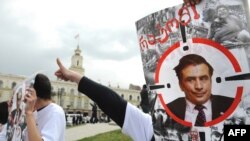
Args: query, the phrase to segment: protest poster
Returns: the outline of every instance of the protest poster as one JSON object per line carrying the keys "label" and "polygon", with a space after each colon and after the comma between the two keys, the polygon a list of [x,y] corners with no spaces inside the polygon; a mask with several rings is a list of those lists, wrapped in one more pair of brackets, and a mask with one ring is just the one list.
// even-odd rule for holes
{"label": "protest poster", "polygon": [[27,91],[25,90],[28,88],[34,87],[33,86],[35,77],[37,73],[30,76],[21,83],[16,85],[13,89],[13,94],[11,100],[11,106],[8,120],[7,127],[7,141],[19,141],[23,140],[22,137],[23,132],[26,127],[25,116],[25,106],[24,97]]}
{"label": "protest poster", "polygon": [[[154,133],[156,140],[189,140],[196,141],[200,140],[204,141],[223,140],[223,127],[227,124],[232,124],[236,125],[241,124],[250,125],[250,96],[249,65],[250,56],[249,9],[247,0],[202,0],[200,4],[188,6],[184,4],[166,8],[153,13],[141,19],[136,22],[137,33],[146,83],[149,88],[150,94],[150,106],[154,129]],[[198,109],[196,105],[202,105],[202,110]]]}

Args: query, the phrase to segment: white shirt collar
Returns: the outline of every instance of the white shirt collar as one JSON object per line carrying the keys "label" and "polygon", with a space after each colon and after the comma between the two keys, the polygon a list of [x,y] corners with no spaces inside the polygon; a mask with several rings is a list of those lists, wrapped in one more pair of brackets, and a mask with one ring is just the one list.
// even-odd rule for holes
{"label": "white shirt collar", "polygon": [[[196,111],[195,106],[197,105],[195,105],[188,100],[186,98],[186,107],[187,105],[186,110],[187,110],[191,112],[192,110],[192,113],[195,109]],[[202,104],[205,108],[204,109],[204,110],[208,110],[211,106],[211,100],[208,100],[206,103]]]}
{"label": "white shirt collar", "polygon": [[[185,119],[186,121],[190,121],[190,122],[194,123],[197,115],[198,114],[198,110],[195,109],[195,106],[197,105],[195,105],[188,100],[186,98],[186,106]],[[202,104],[205,107],[204,110],[206,117],[207,121],[211,121],[212,119],[212,109],[211,100],[208,100],[206,103]]]}

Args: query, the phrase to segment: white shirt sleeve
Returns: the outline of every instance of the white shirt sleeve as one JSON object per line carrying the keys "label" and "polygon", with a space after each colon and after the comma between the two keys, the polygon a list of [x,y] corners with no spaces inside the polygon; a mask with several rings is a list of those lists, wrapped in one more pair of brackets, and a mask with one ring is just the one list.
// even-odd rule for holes
{"label": "white shirt sleeve", "polygon": [[134,141],[149,141],[152,139],[154,131],[153,133],[152,117],[148,114],[143,113],[142,111],[133,105],[129,103],[128,102],[126,109],[126,111],[124,123],[122,128],[122,132],[127,135],[131,137]]}
{"label": "white shirt sleeve", "polygon": [[7,139],[6,135],[7,133],[7,123],[1,126],[3,127],[0,129],[0,141],[6,141]]}

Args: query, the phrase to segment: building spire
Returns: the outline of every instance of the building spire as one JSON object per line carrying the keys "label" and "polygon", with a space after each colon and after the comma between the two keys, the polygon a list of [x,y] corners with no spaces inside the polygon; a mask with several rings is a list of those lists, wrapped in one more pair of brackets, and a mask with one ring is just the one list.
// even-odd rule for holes
{"label": "building spire", "polygon": [[75,35],[75,39],[77,40],[77,47],[79,47],[79,41],[80,37],[79,33]]}
{"label": "building spire", "polygon": [[83,57],[81,55],[81,51],[79,43],[79,35],[78,33],[75,37],[76,40],[77,38],[78,42],[77,47],[74,52],[75,52],[71,59],[71,67],[68,69],[81,73],[79,74],[84,74],[85,71],[83,67],[82,68],[83,61]]}

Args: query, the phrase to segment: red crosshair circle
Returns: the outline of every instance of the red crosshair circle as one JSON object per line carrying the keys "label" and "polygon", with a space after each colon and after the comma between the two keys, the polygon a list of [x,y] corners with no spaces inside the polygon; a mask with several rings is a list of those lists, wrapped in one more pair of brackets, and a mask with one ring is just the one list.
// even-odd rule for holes
{"label": "red crosshair circle", "polygon": [[[193,38],[192,41],[194,44],[196,43],[208,45],[210,47],[212,47],[223,53],[228,59],[231,63],[233,68],[236,73],[241,72],[241,68],[237,60],[234,56],[230,51],[220,44],[214,41],[208,39],[200,38]],[[217,118],[211,121],[206,122],[204,126],[211,126],[221,122],[221,121],[225,120],[228,116],[232,114],[232,113],[237,107],[240,102],[242,94],[243,94],[243,86],[238,86],[236,91],[236,95],[232,104],[229,108],[224,114]],[[163,63],[168,56],[176,49],[180,47],[180,42],[177,42],[168,49],[162,56],[159,60],[158,63],[155,75],[155,82],[158,83],[159,83],[159,79],[160,71],[161,68]],[[166,105],[166,104],[164,101],[162,94],[158,94],[160,101],[161,104],[170,117],[171,117],[176,121],[181,124],[187,126],[192,126],[192,123],[181,119],[174,114],[172,112]]]}

